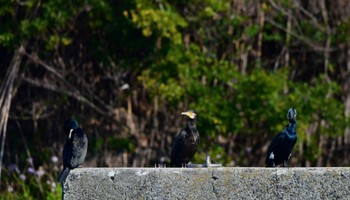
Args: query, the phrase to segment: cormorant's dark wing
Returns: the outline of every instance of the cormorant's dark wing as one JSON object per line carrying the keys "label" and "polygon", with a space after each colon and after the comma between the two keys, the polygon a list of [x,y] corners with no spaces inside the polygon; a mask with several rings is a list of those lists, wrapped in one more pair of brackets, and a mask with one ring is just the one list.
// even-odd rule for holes
{"label": "cormorant's dark wing", "polygon": [[[293,149],[297,141],[297,136],[295,136],[295,139],[292,145],[292,149]],[[288,158],[288,162],[291,156],[291,152]]]}
{"label": "cormorant's dark wing", "polygon": [[274,138],[271,143],[269,147],[269,150],[268,151],[272,150],[271,151],[275,150],[276,146],[279,146],[277,145],[283,143],[283,142],[285,139],[285,134],[283,130],[282,132],[281,132],[276,136]]}
{"label": "cormorant's dark wing", "polygon": [[285,138],[285,134],[284,130],[281,132],[276,136],[275,136],[270,145],[268,149],[266,158],[265,163],[266,164],[269,166],[271,165],[273,161],[270,160],[271,153],[277,150],[278,145],[284,142]]}
{"label": "cormorant's dark wing", "polygon": [[88,140],[85,133],[82,128],[77,128],[76,130],[75,128],[73,135],[73,139],[72,143],[73,143],[72,153],[72,157],[71,164],[73,168],[75,168],[82,164],[84,162],[87,152],[88,144]]}
{"label": "cormorant's dark wing", "polygon": [[297,141],[297,136],[296,136],[294,141],[293,146],[294,147]]}
{"label": "cormorant's dark wing", "polygon": [[195,148],[193,152],[190,156],[190,161],[192,159],[195,154],[197,150],[199,145],[200,139],[198,138],[196,142],[196,144]]}
{"label": "cormorant's dark wing", "polygon": [[67,138],[67,139],[62,152],[63,164],[64,168],[61,172],[58,179],[57,178],[57,182],[63,183],[67,177],[69,173],[71,168],[72,168],[71,164],[73,148],[72,142],[71,140]]}
{"label": "cormorant's dark wing", "polygon": [[68,168],[72,168],[71,163],[72,156],[73,150],[73,145],[71,139],[68,139],[67,137],[67,139],[64,146],[62,153],[63,163],[64,168],[66,167]]}
{"label": "cormorant's dark wing", "polygon": [[171,156],[171,165],[175,165],[177,162],[181,153],[182,148],[184,144],[185,137],[187,133],[186,134],[185,130],[182,130],[175,138],[172,149]]}

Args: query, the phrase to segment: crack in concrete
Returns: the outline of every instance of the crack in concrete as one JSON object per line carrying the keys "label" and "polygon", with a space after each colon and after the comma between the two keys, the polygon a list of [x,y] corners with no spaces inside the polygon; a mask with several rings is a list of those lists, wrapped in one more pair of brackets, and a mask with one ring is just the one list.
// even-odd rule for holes
{"label": "crack in concrete", "polygon": [[211,180],[212,190],[217,200],[218,198],[219,200],[218,196],[218,192],[215,187],[215,181],[220,178],[218,178],[218,177],[214,175],[214,169],[212,172],[212,179],[214,180]]}

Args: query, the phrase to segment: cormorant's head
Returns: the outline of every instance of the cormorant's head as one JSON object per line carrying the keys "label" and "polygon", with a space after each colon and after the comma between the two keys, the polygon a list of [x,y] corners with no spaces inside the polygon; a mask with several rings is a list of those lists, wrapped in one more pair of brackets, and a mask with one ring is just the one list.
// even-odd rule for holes
{"label": "cormorant's head", "polygon": [[181,115],[185,115],[189,117],[191,119],[196,119],[197,117],[197,112],[194,110],[188,110],[190,111],[182,112]]}
{"label": "cormorant's head", "polygon": [[292,107],[292,109],[291,107],[288,111],[287,118],[289,121],[294,120],[295,122],[297,114],[296,110]]}
{"label": "cormorant's head", "polygon": [[73,130],[78,128],[78,124],[76,120],[72,119],[69,119],[65,121],[64,126],[64,133],[68,136],[70,137],[71,135],[71,133]]}

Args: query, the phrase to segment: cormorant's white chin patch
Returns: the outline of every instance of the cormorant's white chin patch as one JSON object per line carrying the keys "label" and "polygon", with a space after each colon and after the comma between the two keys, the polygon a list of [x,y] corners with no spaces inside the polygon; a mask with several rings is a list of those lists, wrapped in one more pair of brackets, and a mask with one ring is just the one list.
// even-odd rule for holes
{"label": "cormorant's white chin patch", "polygon": [[274,160],[274,153],[272,151],[269,157],[269,159]]}
{"label": "cormorant's white chin patch", "polygon": [[73,129],[71,129],[69,135],[69,140],[71,137]]}

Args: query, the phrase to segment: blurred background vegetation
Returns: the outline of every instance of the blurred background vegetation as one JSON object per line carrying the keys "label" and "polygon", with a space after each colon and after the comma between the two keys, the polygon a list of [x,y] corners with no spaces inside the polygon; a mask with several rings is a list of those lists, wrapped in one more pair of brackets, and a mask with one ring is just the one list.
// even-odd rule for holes
{"label": "blurred background vegetation", "polygon": [[350,106],[350,3],[346,0],[321,0],[317,1],[295,0],[124,0],[87,0],[79,2],[58,0],[39,1],[35,0],[0,0],[0,70],[1,190],[0,199],[60,199],[62,187],[54,183],[61,168],[61,151],[64,145],[63,122],[70,117],[74,116],[89,136],[89,149],[84,167],[154,167],[155,163],[168,163],[173,139],[188,121],[179,114],[187,109],[195,109],[199,112],[198,127],[201,137],[201,142],[193,163],[203,163],[207,154],[215,161],[227,166],[264,166],[265,155],[270,141],[287,124],[286,115],[289,108],[294,105],[298,113],[298,140],[290,162],[290,166],[350,166],[350,138],[349,120]]}

